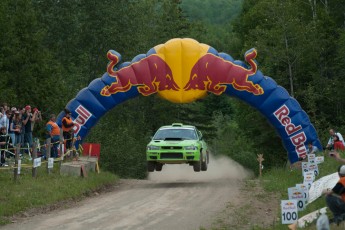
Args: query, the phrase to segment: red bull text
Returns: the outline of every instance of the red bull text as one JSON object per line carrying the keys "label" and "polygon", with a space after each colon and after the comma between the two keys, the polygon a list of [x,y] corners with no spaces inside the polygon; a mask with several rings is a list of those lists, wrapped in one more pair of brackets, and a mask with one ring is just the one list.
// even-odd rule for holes
{"label": "red bull text", "polygon": [[289,116],[290,112],[288,107],[285,104],[282,106],[274,112],[274,116],[277,118],[281,125],[285,127],[285,131],[288,136],[290,136],[290,140],[293,145],[295,146],[295,150],[299,157],[305,158],[306,154],[307,154],[307,150],[305,146],[306,136],[303,130],[302,132],[296,134],[294,134],[303,128],[299,125],[297,126],[291,122],[291,118]]}
{"label": "red bull text", "polygon": [[79,105],[76,110],[75,110],[78,115],[76,119],[74,120],[75,124],[73,127],[74,133],[77,135],[79,133],[81,126],[83,126],[88,120],[91,116],[92,115],[86,108],[81,105]]}

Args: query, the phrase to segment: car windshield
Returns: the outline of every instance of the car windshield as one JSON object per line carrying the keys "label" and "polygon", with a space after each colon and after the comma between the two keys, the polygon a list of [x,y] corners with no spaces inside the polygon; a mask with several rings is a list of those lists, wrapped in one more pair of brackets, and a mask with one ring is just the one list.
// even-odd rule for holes
{"label": "car windshield", "polygon": [[197,136],[195,130],[191,129],[179,129],[173,128],[175,129],[161,129],[157,131],[153,138],[153,140],[176,140],[196,140],[197,138]]}

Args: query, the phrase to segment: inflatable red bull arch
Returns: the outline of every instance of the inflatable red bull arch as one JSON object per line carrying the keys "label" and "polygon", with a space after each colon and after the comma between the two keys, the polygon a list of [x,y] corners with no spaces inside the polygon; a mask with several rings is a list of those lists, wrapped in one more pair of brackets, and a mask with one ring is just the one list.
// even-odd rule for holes
{"label": "inflatable red bull arch", "polygon": [[[295,163],[301,157],[305,157],[307,153],[307,143],[311,142],[320,149],[323,149],[316,132],[307,115],[296,100],[290,96],[288,92],[271,78],[263,75],[257,68],[255,60],[257,53],[255,49],[248,50],[245,55],[245,60],[249,65],[241,61],[235,60],[229,55],[225,53],[219,53],[212,47],[189,38],[182,39],[176,38],[151,48],[146,54],[139,54],[130,62],[121,62],[121,55],[113,50],[108,51],[107,56],[109,60],[106,73],[101,77],[94,80],[85,88],[80,91],[66,106],[72,113],[72,118],[77,124],[74,129],[74,133],[79,136],[81,140],[85,138],[90,130],[106,112],[123,102],[139,95],[147,96],[157,93],[162,97],[174,103],[188,103],[212,93],[218,95],[224,94],[235,97],[249,104],[261,112],[275,128],[281,137],[291,163]],[[65,112],[61,112],[57,119],[59,126]]]}

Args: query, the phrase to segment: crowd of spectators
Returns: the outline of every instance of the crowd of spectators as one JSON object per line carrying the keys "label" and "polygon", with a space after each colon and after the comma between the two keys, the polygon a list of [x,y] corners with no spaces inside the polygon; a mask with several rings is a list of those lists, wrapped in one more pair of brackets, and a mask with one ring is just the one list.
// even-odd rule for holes
{"label": "crowd of spectators", "polygon": [[[21,147],[29,149],[32,147],[33,141],[33,132],[35,124],[42,121],[42,117],[41,113],[37,108],[33,108],[29,105],[22,107],[17,107],[13,106],[11,107],[6,103],[2,103],[0,109],[0,124],[1,136],[0,140],[6,140],[4,141],[0,141],[1,157],[1,162],[0,166],[7,166],[5,159],[13,154],[14,150],[13,148],[19,144]],[[12,148],[12,152],[8,150]]]}
{"label": "crowd of spectators", "polygon": [[[1,161],[0,166],[7,166],[5,159],[14,155],[14,147],[20,145],[21,150],[26,149],[30,155],[32,150],[33,140],[33,133],[35,124],[42,121],[42,113],[36,108],[32,109],[30,105],[26,105],[25,107],[10,107],[7,103],[3,103],[0,108],[0,147]],[[51,138],[51,156],[55,158],[58,157],[58,146],[61,142],[60,133],[60,128],[56,123],[56,117],[54,113],[49,116],[49,121],[45,124],[46,138]],[[71,118],[71,112],[65,108],[65,115],[62,121],[63,138],[65,143],[66,150],[70,150],[72,148],[73,130],[74,122]],[[22,155],[23,151],[19,154]],[[13,151],[9,151],[10,148]]]}

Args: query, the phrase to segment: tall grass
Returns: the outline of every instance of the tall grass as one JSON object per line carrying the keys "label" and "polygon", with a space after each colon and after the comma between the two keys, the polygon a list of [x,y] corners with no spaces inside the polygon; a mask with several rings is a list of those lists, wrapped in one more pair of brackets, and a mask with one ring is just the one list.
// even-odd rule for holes
{"label": "tall grass", "polygon": [[58,168],[54,164],[54,169],[49,175],[44,167],[38,167],[37,178],[33,178],[31,168],[22,168],[21,173],[17,181],[14,181],[13,170],[7,170],[1,169],[0,172],[1,190],[0,195],[0,225],[6,224],[10,221],[10,217],[17,213],[33,208],[36,208],[54,204],[60,201],[73,199],[77,199],[101,188],[101,187],[113,184],[118,180],[117,176],[108,172],[94,173],[89,173],[86,178],[79,177],[63,176],[59,175]]}

